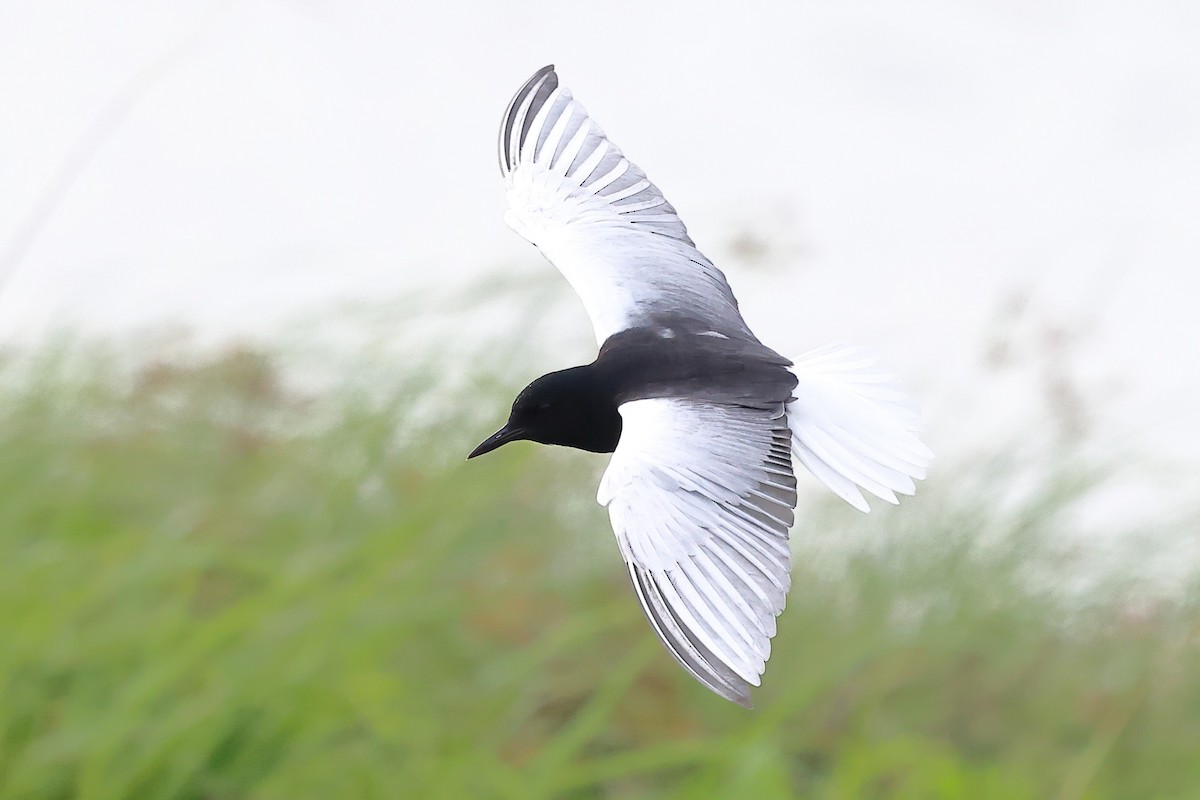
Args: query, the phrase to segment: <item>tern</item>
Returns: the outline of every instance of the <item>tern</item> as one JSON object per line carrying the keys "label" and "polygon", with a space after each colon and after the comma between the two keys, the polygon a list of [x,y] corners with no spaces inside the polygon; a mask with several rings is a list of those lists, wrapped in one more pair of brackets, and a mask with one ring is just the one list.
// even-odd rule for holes
{"label": "tern", "polygon": [[547,65],[521,86],[502,115],[498,154],[506,188],[506,222],[545,255],[576,290],[590,318],[600,352],[594,362],[541,376],[518,394],[506,424],[469,454],[473,458],[520,439],[613,455],[598,488],[642,610],[668,651],[701,684],[724,698],[750,708],[750,687],[759,686],[790,584],[789,534],[797,501],[794,465],[799,464],[859,511],[870,510],[862,490],[893,504],[925,477],[932,454],[920,440],[919,414],[891,373],[872,352],[852,345],[825,346],[790,361],[759,341],[746,324],[724,274],[697,249],[672,205],[639,167],[628,160]]}

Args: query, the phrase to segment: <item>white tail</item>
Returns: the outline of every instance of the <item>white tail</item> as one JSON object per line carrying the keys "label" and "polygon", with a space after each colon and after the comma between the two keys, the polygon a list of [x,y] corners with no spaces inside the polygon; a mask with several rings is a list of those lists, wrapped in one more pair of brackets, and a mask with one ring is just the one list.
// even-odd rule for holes
{"label": "white tail", "polygon": [[844,500],[865,513],[871,510],[860,488],[890,503],[899,503],[895,493],[910,495],[915,491],[914,479],[923,480],[933,453],[916,436],[922,430],[916,407],[899,386],[896,378],[881,362],[880,358],[866,349],[846,344],[836,344],[810,351],[799,358],[792,369],[799,382],[787,409],[793,449],[798,461]]}

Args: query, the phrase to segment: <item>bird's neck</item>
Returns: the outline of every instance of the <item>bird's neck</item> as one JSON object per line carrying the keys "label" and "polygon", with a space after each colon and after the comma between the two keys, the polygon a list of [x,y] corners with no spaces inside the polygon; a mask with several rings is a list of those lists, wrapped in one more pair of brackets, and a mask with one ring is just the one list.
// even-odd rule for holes
{"label": "bird's neck", "polygon": [[572,407],[569,425],[560,439],[552,443],[598,453],[610,453],[615,450],[622,430],[622,419],[619,413],[617,397],[619,386],[614,383],[612,375],[595,363],[570,368],[559,373],[570,388],[569,396]]}

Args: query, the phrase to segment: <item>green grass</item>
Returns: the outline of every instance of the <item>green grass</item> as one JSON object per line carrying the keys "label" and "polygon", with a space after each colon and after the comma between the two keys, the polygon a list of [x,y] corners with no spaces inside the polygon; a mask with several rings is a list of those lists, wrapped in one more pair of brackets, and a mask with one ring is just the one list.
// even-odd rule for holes
{"label": "green grass", "polygon": [[[655,641],[626,583],[604,513],[591,502],[603,458],[522,444],[466,465],[461,457],[486,429],[458,422],[453,399],[432,406],[419,369],[384,392],[333,388],[305,393],[284,387],[267,356],[245,351],[146,365],[90,348],[64,347],[8,361],[0,392],[0,798],[399,798],[677,797],[782,798],[1200,798],[1200,615],[1195,591],[1148,602],[1122,584],[1104,580],[1081,596],[1047,591],[1070,566],[1053,547],[1080,496],[1101,480],[1069,465],[1051,471],[1043,487],[1004,504],[980,488],[1012,480],[1008,469],[992,466],[954,468],[952,478],[931,480],[911,503],[867,516],[831,502],[806,499],[796,532],[796,583],[754,712],[725,703],[689,680]],[[514,387],[472,386],[469,404],[502,416]]]}

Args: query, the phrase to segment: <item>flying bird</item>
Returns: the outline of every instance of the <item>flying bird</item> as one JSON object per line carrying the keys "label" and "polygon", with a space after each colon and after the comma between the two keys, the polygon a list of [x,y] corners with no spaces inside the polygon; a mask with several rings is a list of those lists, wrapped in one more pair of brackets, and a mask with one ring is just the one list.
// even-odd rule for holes
{"label": "flying bird", "polygon": [[790,361],[759,341],[743,318],[724,274],[697,249],[673,207],[639,167],[628,160],[547,65],[520,87],[504,113],[499,134],[499,160],[506,187],[506,223],[541,250],[577,291],[593,325],[599,351],[593,363],[542,375],[518,394],[506,424],[469,454],[473,458],[520,439],[613,455],[598,488],[597,502],[606,507],[639,604],[668,651],[695,679],[720,696],[749,707],[751,686],[759,686],[790,583],[789,532],[797,500],[794,465],[801,465],[852,506],[869,511],[862,490],[893,504],[924,478],[931,453],[919,440],[919,415],[894,378],[872,353],[847,344],[822,347]]}

